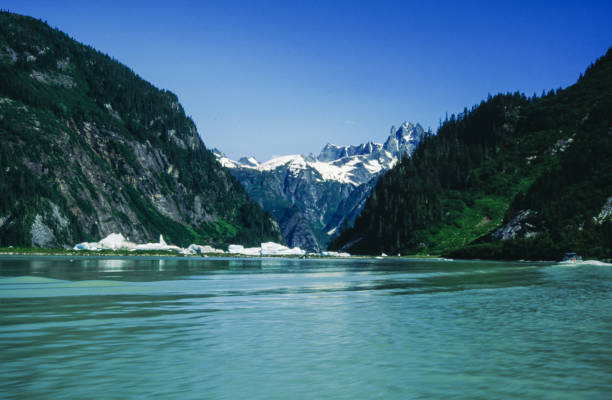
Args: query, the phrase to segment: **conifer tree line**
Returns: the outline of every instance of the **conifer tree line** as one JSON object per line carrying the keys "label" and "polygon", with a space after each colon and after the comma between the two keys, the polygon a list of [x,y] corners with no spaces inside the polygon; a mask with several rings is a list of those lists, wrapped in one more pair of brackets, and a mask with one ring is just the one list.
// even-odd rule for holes
{"label": "conifer tree line", "polygon": [[[554,259],[563,251],[581,251],[587,256],[612,257],[612,235],[610,219],[596,222],[596,217],[612,193],[612,50],[606,55],[590,66],[575,84],[566,89],[552,90],[540,96],[527,97],[519,93],[490,95],[478,105],[445,119],[435,135],[427,136],[411,157],[406,158],[381,178],[354,226],[344,230],[329,247],[365,254],[388,253],[431,253],[466,257]],[[530,211],[524,225],[531,228],[531,233],[503,241],[494,240],[492,232],[524,210]],[[500,223],[493,223],[497,214]]]}

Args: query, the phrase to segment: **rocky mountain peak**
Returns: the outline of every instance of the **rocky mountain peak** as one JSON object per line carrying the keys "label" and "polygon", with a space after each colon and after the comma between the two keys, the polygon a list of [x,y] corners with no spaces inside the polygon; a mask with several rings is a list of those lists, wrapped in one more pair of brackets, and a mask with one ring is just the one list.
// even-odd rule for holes
{"label": "rocky mountain peak", "polygon": [[383,146],[384,149],[400,159],[406,153],[411,154],[422,139],[424,135],[424,128],[418,123],[405,122],[393,133],[393,127],[391,133]]}
{"label": "rocky mountain peak", "polygon": [[339,146],[329,143],[327,143],[320,153],[317,159],[323,162],[328,162],[342,158],[348,156],[347,146]]}
{"label": "rocky mountain peak", "polygon": [[260,164],[254,157],[250,156],[251,157],[242,157],[237,161],[242,164],[251,166],[255,167],[259,165]]}

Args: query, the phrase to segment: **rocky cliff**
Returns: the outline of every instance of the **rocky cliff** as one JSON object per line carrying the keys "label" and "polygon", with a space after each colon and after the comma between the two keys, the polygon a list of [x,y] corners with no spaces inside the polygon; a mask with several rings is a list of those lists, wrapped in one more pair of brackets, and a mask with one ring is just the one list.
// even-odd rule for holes
{"label": "rocky cliff", "polygon": [[172,243],[184,246],[193,243],[223,244],[233,242],[257,244],[267,240],[282,241],[277,223],[248,197],[240,183],[216,161],[215,156],[205,148],[192,120],[188,118],[174,93],[157,88],[140,78],[127,67],[33,18],[2,12],[0,16],[0,142],[0,246],[12,245],[54,247],[99,239],[112,232],[120,232],[135,242],[155,241],[161,233]]}

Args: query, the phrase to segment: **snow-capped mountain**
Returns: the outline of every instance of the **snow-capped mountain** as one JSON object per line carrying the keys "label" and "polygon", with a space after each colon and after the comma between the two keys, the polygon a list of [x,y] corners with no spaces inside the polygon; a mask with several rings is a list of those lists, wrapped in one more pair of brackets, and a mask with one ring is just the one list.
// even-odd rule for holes
{"label": "snow-capped mountain", "polygon": [[379,175],[393,167],[401,157],[410,156],[425,134],[420,124],[405,122],[398,128],[392,127],[390,134],[384,144],[369,142],[360,145],[340,146],[328,143],[318,155],[291,155],[275,157],[265,162],[260,162],[253,157],[243,157],[236,161],[230,159],[218,150],[212,149],[221,165],[230,169],[232,173],[245,187],[250,196],[259,203],[276,218],[280,225],[287,244],[311,251],[318,251],[326,247],[331,237],[338,233],[345,222],[352,223],[361,210]]}
{"label": "snow-capped mountain", "polygon": [[420,124],[406,122],[397,129],[393,127],[390,135],[384,144],[369,142],[360,145],[340,146],[328,143],[322,150],[318,156],[311,155],[305,156],[299,154],[275,157],[265,162],[261,163],[253,157],[243,157],[236,161],[229,159],[217,149],[212,149],[222,166],[233,169],[240,168],[252,169],[262,172],[284,168],[295,175],[300,171],[310,168],[314,170],[321,176],[316,178],[322,181],[334,181],[351,184],[355,186],[368,182],[372,177],[393,167],[402,156],[406,154],[410,155],[424,135],[424,131]]}

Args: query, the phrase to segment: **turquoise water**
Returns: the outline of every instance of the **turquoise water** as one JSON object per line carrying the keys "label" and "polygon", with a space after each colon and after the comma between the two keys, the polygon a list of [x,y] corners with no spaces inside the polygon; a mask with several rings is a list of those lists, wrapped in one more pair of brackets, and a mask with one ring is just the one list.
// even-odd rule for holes
{"label": "turquoise water", "polygon": [[612,266],[591,264],[572,265],[443,261],[369,260],[217,260],[124,258],[115,260],[86,258],[0,257],[0,398],[135,399],[606,399],[612,398]]}

